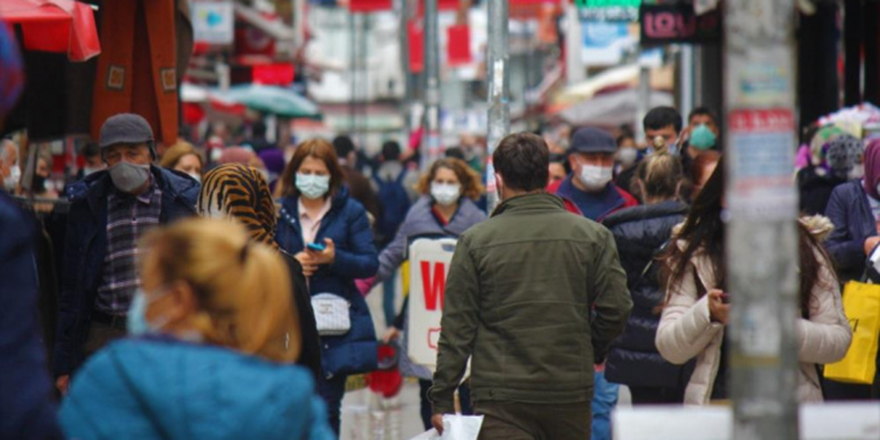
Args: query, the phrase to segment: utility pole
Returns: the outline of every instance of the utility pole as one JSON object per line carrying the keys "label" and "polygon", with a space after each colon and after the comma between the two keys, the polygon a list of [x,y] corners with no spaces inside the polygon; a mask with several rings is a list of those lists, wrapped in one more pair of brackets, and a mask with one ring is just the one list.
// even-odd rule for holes
{"label": "utility pole", "polygon": [[799,439],[797,387],[798,359],[795,331],[796,320],[800,315],[798,303],[798,272],[797,195],[790,175],[796,146],[795,123],[794,0],[726,0],[724,19],[725,160],[727,175],[726,202],[727,285],[732,303],[731,320],[726,329],[730,344],[730,387],[734,410],[733,438],[739,440],[794,440]]}
{"label": "utility pole", "polygon": [[639,81],[637,91],[636,114],[636,119],[633,126],[635,130],[636,142],[645,142],[650,146],[652,139],[645,139],[645,133],[643,123],[644,118],[650,110],[651,87],[650,84],[650,68],[638,60],[639,68]]}
{"label": "utility pole", "polygon": [[440,114],[439,57],[438,18],[438,0],[425,0],[424,7],[424,62],[426,82],[424,99],[425,103],[424,127],[421,150],[421,159],[422,169],[426,169],[428,165],[440,157],[441,150]]}
{"label": "utility pole", "polygon": [[508,133],[510,129],[509,104],[508,40],[509,24],[507,0],[488,0],[488,55],[486,65],[486,72],[489,82],[488,105],[488,128],[487,145],[488,151],[487,174],[487,199],[488,209],[490,213],[494,210],[498,203],[497,189],[494,177],[494,165],[492,161],[492,156],[499,143]]}

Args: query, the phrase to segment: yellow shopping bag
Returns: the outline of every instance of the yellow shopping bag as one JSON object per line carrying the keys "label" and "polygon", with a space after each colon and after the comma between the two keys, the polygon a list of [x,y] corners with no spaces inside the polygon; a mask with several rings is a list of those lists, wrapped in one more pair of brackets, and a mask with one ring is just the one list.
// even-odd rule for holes
{"label": "yellow shopping bag", "polygon": [[836,363],[826,365],[824,371],[825,378],[841,382],[857,384],[872,384],[876,373],[876,360],[878,352],[878,337],[880,337],[880,285],[868,284],[852,281],[845,285],[843,296],[843,304],[845,313],[851,326],[853,335],[851,344],[844,359]]}

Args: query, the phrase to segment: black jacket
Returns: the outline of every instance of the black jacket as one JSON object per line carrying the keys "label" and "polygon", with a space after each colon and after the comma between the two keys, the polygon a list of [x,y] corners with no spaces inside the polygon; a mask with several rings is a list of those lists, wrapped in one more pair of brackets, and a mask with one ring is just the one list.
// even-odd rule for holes
{"label": "black jacket", "polygon": [[301,264],[291,255],[286,252],[280,251],[288,266],[294,295],[293,296],[298,313],[301,332],[301,353],[297,363],[309,369],[314,375],[314,379],[320,377],[321,369],[321,361],[320,342],[313,310],[311,303],[311,298]]}
{"label": "black jacket", "polygon": [[681,368],[664,360],[657,350],[654,343],[660,316],[658,308],[664,301],[665,291],[660,285],[659,274],[660,265],[656,263],[647,266],[670,238],[673,227],[683,221],[688,210],[688,206],[676,200],[657,204],[634,207],[620,211],[608,217],[603,224],[611,230],[618,248],[621,264],[627,274],[627,283],[634,305],[623,334],[612,345],[606,361],[606,378],[612,382],[644,387],[677,387],[682,385],[680,376]]}
{"label": "black jacket", "polygon": [[816,172],[816,167],[810,166],[799,171],[797,175],[797,182],[800,195],[800,208],[801,212],[807,215],[824,215],[833,191],[837,186],[847,181],[831,176],[819,176]]}
{"label": "black jacket", "polygon": [[[84,180],[70,185],[65,191],[71,203],[65,236],[64,253],[64,265],[61,278],[61,292],[54,355],[54,374],[59,375],[69,374],[84,361],[83,345],[87,339],[97,291],[102,279],[102,270],[107,248],[107,198],[113,184],[108,171],[104,170],[87,176]],[[182,173],[152,166],[151,173],[162,192],[160,223],[165,224],[196,215],[195,206],[200,189],[200,184]]]}

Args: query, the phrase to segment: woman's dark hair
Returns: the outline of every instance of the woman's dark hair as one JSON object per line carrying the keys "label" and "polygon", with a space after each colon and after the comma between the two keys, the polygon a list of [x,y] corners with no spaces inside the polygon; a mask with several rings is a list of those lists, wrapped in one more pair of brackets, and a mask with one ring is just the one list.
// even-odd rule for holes
{"label": "woman's dark hair", "polygon": [[529,192],[546,188],[549,178],[549,150],[543,138],[527,132],[508,135],[499,144],[493,155],[493,163],[496,171],[502,176],[505,186],[512,189]]}
{"label": "woman's dark hair", "polygon": [[[662,275],[665,279],[664,284],[668,291],[682,280],[689,267],[688,263],[699,249],[708,255],[716,280],[717,286],[703,286],[708,289],[717,287],[726,290],[726,270],[724,250],[725,226],[721,218],[725,173],[722,159],[702,190],[696,198],[686,219],[680,230],[674,235],[672,243],[660,257],[665,262]],[[674,243],[679,239],[687,241],[683,251]]]}
{"label": "woman's dark hair", "polygon": [[[712,175],[697,197],[681,230],[674,235],[671,243],[659,258],[663,262],[661,275],[668,294],[676,284],[680,283],[691,266],[687,264],[699,250],[705,253],[710,259],[717,286],[703,286],[706,290],[716,288],[727,291],[725,255],[725,225],[722,219],[722,201],[725,184],[724,158],[722,157]],[[812,290],[820,281],[820,271],[823,265],[830,266],[830,259],[818,241],[802,222],[798,222],[800,283],[799,302],[801,313],[807,316]],[[687,243],[683,250],[675,244],[675,240],[683,240]]]}

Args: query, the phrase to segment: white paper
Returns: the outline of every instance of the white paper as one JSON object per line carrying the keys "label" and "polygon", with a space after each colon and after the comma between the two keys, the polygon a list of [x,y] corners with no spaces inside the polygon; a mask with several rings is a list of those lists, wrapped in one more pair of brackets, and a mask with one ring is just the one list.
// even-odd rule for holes
{"label": "white paper", "polygon": [[438,434],[436,429],[432,429],[409,439],[411,440],[477,440],[480,432],[484,416],[465,416],[458,414],[443,414],[444,431],[442,435]]}
{"label": "white paper", "polygon": [[444,431],[440,440],[477,440],[479,435],[484,416],[469,416],[445,414],[443,417]]}

